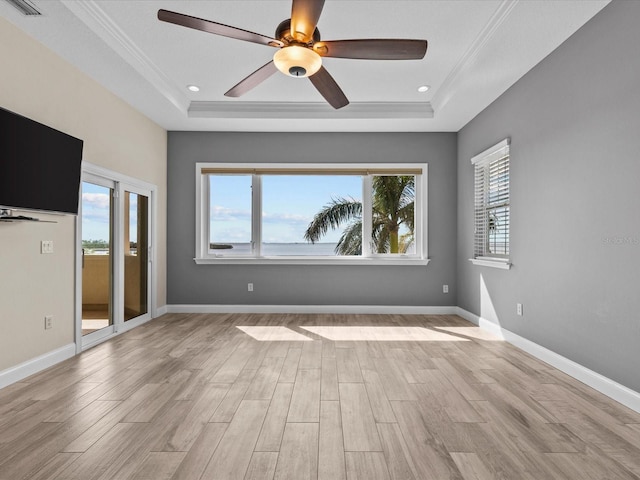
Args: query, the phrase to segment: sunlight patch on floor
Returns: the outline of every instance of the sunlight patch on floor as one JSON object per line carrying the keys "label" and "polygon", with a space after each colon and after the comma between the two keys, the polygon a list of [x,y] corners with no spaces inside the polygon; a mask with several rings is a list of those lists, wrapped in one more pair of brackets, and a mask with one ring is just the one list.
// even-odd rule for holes
{"label": "sunlight patch on floor", "polygon": [[237,326],[237,328],[255,339],[259,341],[313,341],[313,340],[286,327],[278,326]]}
{"label": "sunlight patch on floor", "polygon": [[403,327],[387,326],[383,327],[363,326],[301,326],[300,328],[333,341],[451,341],[464,342],[470,340],[441,332],[421,327]]}
{"label": "sunlight patch on floor", "polygon": [[479,327],[433,327],[439,330],[443,330],[452,333],[480,340],[493,341],[502,341],[504,340],[484,330]]}

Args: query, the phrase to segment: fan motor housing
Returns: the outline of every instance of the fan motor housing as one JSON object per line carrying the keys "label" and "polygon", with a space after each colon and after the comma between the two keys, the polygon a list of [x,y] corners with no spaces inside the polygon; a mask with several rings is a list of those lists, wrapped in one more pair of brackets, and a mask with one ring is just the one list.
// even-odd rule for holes
{"label": "fan motor housing", "polygon": [[315,28],[311,41],[307,43],[301,42],[294,38],[291,34],[291,19],[286,19],[279,24],[276,30],[275,34],[275,38],[278,39],[287,45],[292,45],[311,46],[315,43],[321,40],[319,29]]}

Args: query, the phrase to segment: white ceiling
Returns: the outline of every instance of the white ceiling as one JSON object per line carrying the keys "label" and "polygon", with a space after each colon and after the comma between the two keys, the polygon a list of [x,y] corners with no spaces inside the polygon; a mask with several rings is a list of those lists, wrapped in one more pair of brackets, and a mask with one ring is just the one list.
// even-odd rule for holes
{"label": "white ceiling", "polygon": [[[262,131],[457,131],[605,6],[610,0],[378,0],[327,0],[318,27],[324,40],[359,38],[424,38],[430,43],[424,60],[398,61],[375,61],[326,58],[322,61],[352,103],[337,112],[327,105],[308,79],[296,79],[277,73],[239,99],[225,98],[223,93],[274,56],[273,48],[214,35],[158,21],[157,10],[163,8],[272,36],[278,23],[290,16],[291,0],[59,0],[30,0],[44,15],[40,17],[26,17],[6,2],[0,0],[0,15],[33,36],[167,130]],[[426,94],[416,91],[423,83],[432,86]],[[185,89],[188,84],[201,86],[196,94]],[[542,101],[546,92],[539,92]]]}

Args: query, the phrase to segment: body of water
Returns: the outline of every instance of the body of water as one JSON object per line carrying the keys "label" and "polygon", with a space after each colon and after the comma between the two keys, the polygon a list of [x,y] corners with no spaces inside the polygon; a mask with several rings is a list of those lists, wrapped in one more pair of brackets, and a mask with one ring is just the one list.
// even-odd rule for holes
{"label": "body of water", "polygon": [[[334,256],[336,244],[332,243],[262,243],[262,256]],[[210,249],[209,254],[218,254],[224,256],[230,256],[251,255],[251,245],[247,243],[229,244],[234,248],[214,249]]]}

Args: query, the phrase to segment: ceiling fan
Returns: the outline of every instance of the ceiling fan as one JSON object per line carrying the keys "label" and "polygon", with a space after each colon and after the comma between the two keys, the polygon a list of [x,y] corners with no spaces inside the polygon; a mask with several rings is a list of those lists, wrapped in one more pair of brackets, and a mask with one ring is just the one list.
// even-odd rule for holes
{"label": "ceiling fan", "polygon": [[273,38],[216,22],[162,9],[158,10],[158,20],[219,35],[273,47],[278,49],[272,60],[249,75],[224,94],[229,97],[240,97],[278,71],[294,77],[308,77],[314,86],[332,107],[339,109],[349,104],[348,99],[333,78],[322,65],[322,57],[379,60],[400,60],[421,59],[425,56],[427,48],[427,40],[387,39],[365,39],[321,41],[319,32],[316,26],[323,8],[324,0],[293,0],[291,18],[280,23]]}

